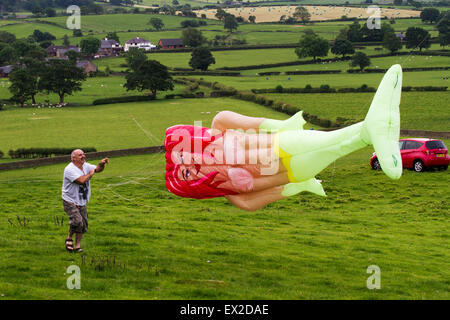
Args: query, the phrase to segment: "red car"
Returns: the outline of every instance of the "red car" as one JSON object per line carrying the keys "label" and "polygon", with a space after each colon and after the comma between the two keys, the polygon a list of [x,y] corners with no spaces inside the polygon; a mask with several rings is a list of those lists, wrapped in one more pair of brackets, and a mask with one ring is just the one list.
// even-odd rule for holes
{"label": "red car", "polygon": [[[437,167],[440,169],[447,170],[450,162],[450,157],[448,154],[448,150],[445,145],[441,140],[422,138],[413,138],[409,139],[400,139],[399,142],[403,166],[403,168],[407,168],[412,169],[417,172],[421,172],[430,167]],[[375,153],[374,152],[370,162],[372,169],[376,170],[380,170],[381,168],[380,164]]]}

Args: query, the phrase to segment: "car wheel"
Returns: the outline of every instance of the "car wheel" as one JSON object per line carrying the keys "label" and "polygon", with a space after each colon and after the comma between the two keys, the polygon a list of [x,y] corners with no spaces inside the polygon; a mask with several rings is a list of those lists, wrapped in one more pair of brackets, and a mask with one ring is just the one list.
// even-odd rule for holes
{"label": "car wheel", "polygon": [[444,170],[444,171],[448,169],[448,164],[447,166],[443,166],[439,167],[439,170]]}
{"label": "car wheel", "polygon": [[423,172],[425,169],[424,163],[420,160],[415,160],[413,164],[413,167],[414,171],[419,172]]}
{"label": "car wheel", "polygon": [[381,170],[381,166],[377,158],[375,158],[374,160],[373,158],[372,165],[372,169],[375,170]]}

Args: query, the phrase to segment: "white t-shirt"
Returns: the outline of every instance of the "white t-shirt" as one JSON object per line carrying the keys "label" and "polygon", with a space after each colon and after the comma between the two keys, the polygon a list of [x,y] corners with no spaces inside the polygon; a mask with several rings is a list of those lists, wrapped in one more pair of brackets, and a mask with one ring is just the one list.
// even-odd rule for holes
{"label": "white t-shirt", "polygon": [[71,163],[67,165],[64,171],[64,175],[62,189],[62,199],[69,202],[73,203],[79,206],[85,206],[89,200],[91,194],[90,185],[90,181],[86,182],[85,184],[81,185],[75,182],[78,178],[87,174],[92,170],[96,168],[96,166],[85,162],[83,165],[83,170],[80,169],[71,162]]}

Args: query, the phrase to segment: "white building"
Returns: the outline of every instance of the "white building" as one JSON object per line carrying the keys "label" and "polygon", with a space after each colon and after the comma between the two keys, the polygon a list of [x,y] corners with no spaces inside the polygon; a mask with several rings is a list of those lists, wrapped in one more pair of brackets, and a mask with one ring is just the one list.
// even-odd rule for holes
{"label": "white building", "polygon": [[140,49],[144,49],[147,51],[151,50],[156,48],[156,45],[153,45],[150,41],[137,37],[132,39],[131,39],[126,42],[124,47],[124,51],[128,52],[130,48],[135,47]]}

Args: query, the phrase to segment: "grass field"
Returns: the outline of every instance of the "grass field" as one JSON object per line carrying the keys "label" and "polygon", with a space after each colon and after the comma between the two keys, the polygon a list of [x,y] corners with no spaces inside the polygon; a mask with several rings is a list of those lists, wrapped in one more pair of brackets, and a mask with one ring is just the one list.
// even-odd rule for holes
{"label": "grass field", "polygon": [[[75,105],[91,105],[94,100],[111,97],[116,97],[136,95],[148,94],[148,91],[143,93],[136,91],[128,91],[123,86],[126,82],[125,77],[110,76],[112,77],[96,77],[88,78],[82,85],[82,91],[78,91],[70,95],[65,95],[65,102]],[[59,96],[52,93],[48,95],[41,91],[36,97],[36,103],[41,104],[47,103],[55,104],[59,103]],[[6,79],[0,79],[0,99],[5,98],[10,98],[12,95],[8,89],[10,82]],[[183,86],[175,84],[173,91],[157,92],[157,98],[161,99],[167,94],[175,94],[182,93],[184,88]]]}
{"label": "grass field", "polygon": [[[348,93],[344,94],[263,94],[268,98],[288,103],[296,106],[312,114],[314,114],[334,120],[338,117],[357,120],[363,120],[366,114],[374,95],[373,93]],[[401,128],[434,131],[449,131],[450,115],[447,108],[442,108],[446,103],[450,97],[450,93],[446,92],[402,92],[400,109],[401,115]]]}
{"label": "grass field", "polygon": [[[422,174],[406,171],[399,182],[391,181],[381,173],[370,170],[368,163],[372,150],[367,148],[338,161],[320,174],[328,198],[321,198],[305,193],[275,203],[254,213],[243,212],[227,203],[223,198],[202,201],[176,197],[164,190],[164,159],[162,155],[138,156],[112,159],[106,171],[92,179],[93,197],[89,205],[90,225],[82,244],[86,252],[83,256],[66,253],[63,242],[67,232],[67,223],[60,199],[61,178],[64,165],[0,172],[0,188],[2,217],[0,221],[0,255],[6,259],[0,259],[0,291],[3,299],[396,299],[449,299],[448,240],[449,214],[445,207],[450,199],[446,183],[447,172],[427,172]],[[81,267],[81,290],[66,290],[66,272],[70,264]],[[367,267],[376,264],[381,270],[381,290],[366,289]],[[25,227],[18,223],[17,217],[30,220]],[[62,225],[56,223],[56,217],[64,219]]]}

